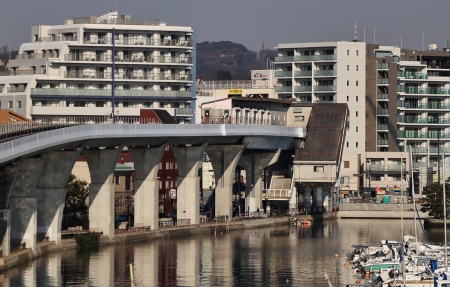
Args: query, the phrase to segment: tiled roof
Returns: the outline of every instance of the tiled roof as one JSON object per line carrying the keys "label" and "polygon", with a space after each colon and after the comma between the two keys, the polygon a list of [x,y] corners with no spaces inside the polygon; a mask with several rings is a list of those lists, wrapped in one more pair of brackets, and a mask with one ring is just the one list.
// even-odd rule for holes
{"label": "tiled roof", "polygon": [[304,148],[297,148],[295,152],[294,161],[338,161],[340,156],[341,144],[343,144],[342,138],[344,134],[343,130],[346,126],[345,122],[347,117],[347,104],[313,104],[313,108],[308,123],[306,136],[304,144]]}

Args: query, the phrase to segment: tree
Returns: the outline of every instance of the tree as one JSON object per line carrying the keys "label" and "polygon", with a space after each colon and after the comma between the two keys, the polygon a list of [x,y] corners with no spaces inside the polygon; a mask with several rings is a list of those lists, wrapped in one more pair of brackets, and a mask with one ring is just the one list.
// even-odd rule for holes
{"label": "tree", "polygon": [[81,219],[87,215],[88,210],[88,206],[87,201],[89,194],[89,190],[88,183],[84,180],[78,179],[75,175],[71,174],[68,181],[67,186],[67,192],[65,202],[64,211],[63,213],[66,218],[72,220],[77,220]]}
{"label": "tree", "polygon": [[[427,190],[426,196],[422,205],[421,210],[423,212],[428,212],[429,217],[440,218],[443,216],[443,187],[441,183],[434,182],[433,184],[426,186],[426,192]],[[446,191],[446,195],[447,207],[450,197],[450,177],[446,181],[446,185],[445,187]],[[447,209],[448,211],[448,206]]]}
{"label": "tree", "polygon": [[232,80],[232,77],[230,71],[229,71],[220,70],[216,72],[216,76],[217,80]]}

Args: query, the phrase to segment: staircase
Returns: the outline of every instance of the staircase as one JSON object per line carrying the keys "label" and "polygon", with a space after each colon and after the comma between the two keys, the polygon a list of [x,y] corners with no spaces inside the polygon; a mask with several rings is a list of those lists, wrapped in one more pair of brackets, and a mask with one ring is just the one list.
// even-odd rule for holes
{"label": "staircase", "polygon": [[291,198],[293,185],[293,178],[289,178],[285,177],[283,172],[274,172],[272,175],[270,187],[269,189],[263,189],[262,191],[264,199],[269,200],[288,200]]}

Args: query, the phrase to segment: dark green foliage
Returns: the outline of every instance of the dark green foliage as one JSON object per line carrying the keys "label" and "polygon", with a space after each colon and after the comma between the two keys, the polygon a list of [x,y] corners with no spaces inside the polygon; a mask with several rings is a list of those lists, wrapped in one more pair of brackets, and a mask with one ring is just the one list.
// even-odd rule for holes
{"label": "dark green foliage", "polygon": [[90,232],[88,233],[78,234],[74,237],[77,243],[80,247],[93,246],[98,246],[99,244],[99,240],[100,236],[98,233]]}
{"label": "dark green foliage", "polygon": [[89,189],[88,184],[86,181],[78,179],[71,173],[67,186],[67,192],[64,209],[64,215],[67,219],[72,220],[81,220],[87,218],[88,206],[87,201],[89,194]]}
{"label": "dark green foliage", "polygon": [[230,71],[227,71],[221,70],[216,72],[216,76],[217,80],[232,80],[232,77]]}
{"label": "dark green foliage", "polygon": [[197,43],[197,77],[206,81],[213,80],[230,80],[227,79],[218,78],[220,71],[226,71],[230,73],[232,79],[237,80],[250,80],[250,70],[261,70],[267,68],[267,59],[274,60],[277,53],[276,51],[267,49],[260,51],[259,58],[257,60],[257,52],[251,51],[241,44],[235,43],[228,41],[221,41],[217,42],[205,42]]}
{"label": "dark green foliage", "polygon": [[18,53],[18,50],[12,50],[10,51],[8,46],[5,45],[0,47],[0,71],[7,70],[7,65],[9,61],[9,59],[15,59]]}
{"label": "dark green foliage", "polygon": [[[427,212],[430,217],[438,218],[442,218],[444,209],[443,208],[443,185],[436,182],[432,184],[427,186],[426,187],[426,195],[424,199],[423,197],[424,202],[420,210],[423,212]],[[449,182],[450,178],[446,180],[446,195],[447,207],[449,202],[450,196],[450,186]],[[447,208],[447,215],[448,213],[448,206]]]}

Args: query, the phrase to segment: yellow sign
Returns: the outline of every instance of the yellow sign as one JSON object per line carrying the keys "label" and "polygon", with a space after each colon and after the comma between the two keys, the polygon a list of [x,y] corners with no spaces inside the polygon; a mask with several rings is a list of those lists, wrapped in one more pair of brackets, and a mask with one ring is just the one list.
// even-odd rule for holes
{"label": "yellow sign", "polygon": [[242,94],[242,89],[228,89],[228,94]]}

